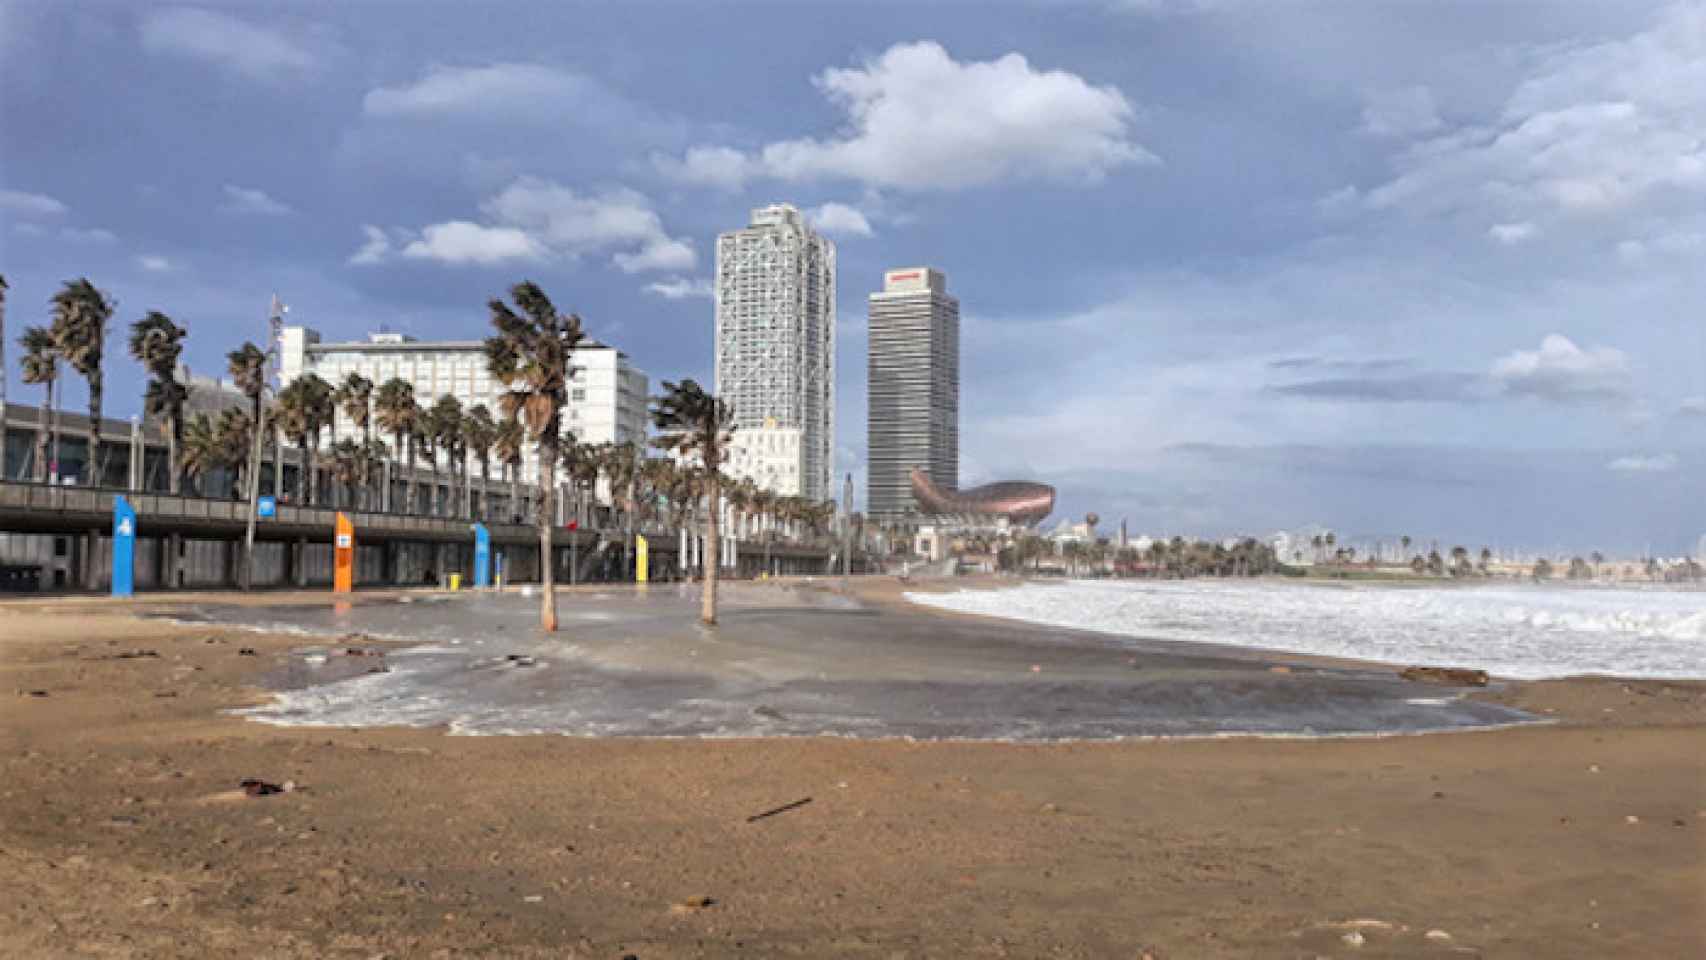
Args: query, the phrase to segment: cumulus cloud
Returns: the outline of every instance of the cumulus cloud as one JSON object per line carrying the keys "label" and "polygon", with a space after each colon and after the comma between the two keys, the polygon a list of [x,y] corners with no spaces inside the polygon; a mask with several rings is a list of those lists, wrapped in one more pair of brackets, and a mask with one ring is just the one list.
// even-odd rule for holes
{"label": "cumulus cloud", "polygon": [[[689,240],[670,235],[645,195],[624,187],[588,195],[548,180],[524,176],[479,205],[484,221],[456,220],[427,226],[400,250],[403,256],[414,259],[429,259],[452,264],[488,264],[512,260],[537,260],[607,255],[611,265],[626,273],[662,272],[683,273],[697,267],[697,253]],[[366,241],[348,260],[353,264],[374,264],[389,258],[396,241],[384,229],[370,225],[363,228]]]}
{"label": "cumulus cloud", "polygon": [[141,41],[144,49],[151,53],[171,55],[201,61],[252,80],[275,80],[310,71],[318,60],[309,49],[281,32],[260,27],[226,14],[208,10],[177,7],[150,12],[141,23]]}
{"label": "cumulus cloud", "polygon": [[1668,472],[1677,466],[1678,458],[1673,454],[1665,453],[1648,456],[1635,455],[1620,457],[1609,462],[1606,467],[1611,471],[1641,473]]}
{"label": "cumulus cloud", "polygon": [[1362,114],[1362,130],[1368,134],[1386,137],[1407,137],[1430,133],[1443,125],[1432,92],[1426,86],[1413,86],[1400,89],[1372,93],[1366,99]]}
{"label": "cumulus cloud", "polygon": [[46,195],[20,191],[0,189],[0,210],[15,216],[39,218],[57,216],[66,213],[68,208],[61,202],[54,198]]}
{"label": "cumulus cloud", "polygon": [[1694,396],[1683,399],[1678,405],[1677,413],[1687,416],[1706,416],[1706,396]]}
{"label": "cumulus cloud", "polygon": [[155,255],[139,255],[136,262],[142,269],[152,272],[166,272],[172,268],[172,264],[166,257]]}
{"label": "cumulus cloud", "polygon": [[243,215],[278,216],[291,214],[293,210],[288,205],[276,200],[261,190],[226,184],[223,188],[225,199],[219,206],[220,213]]}
{"label": "cumulus cloud", "polygon": [[444,263],[489,265],[514,260],[537,260],[543,258],[546,252],[542,245],[524,231],[511,227],[493,227],[459,220],[430,225],[422,229],[420,237],[404,246],[401,253],[404,258],[433,260]]}
{"label": "cumulus cloud", "polygon": [[826,234],[868,237],[873,235],[872,227],[867,217],[858,209],[842,203],[830,202],[807,211],[807,219],[818,230]]}
{"label": "cumulus cloud", "polygon": [[1489,228],[1488,235],[1491,239],[1503,245],[1510,246],[1519,244],[1534,237],[1538,232],[1538,228],[1531,222],[1497,224]]}
{"label": "cumulus cloud", "polygon": [[1020,180],[1096,182],[1122,167],[1158,162],[1158,157],[1130,138],[1134,107],[1116,87],[1095,85],[1068,71],[1035,69],[1025,57],[1014,52],[990,61],[957,61],[938,43],[927,41],[897,44],[861,66],[827,69],[813,80],[823,95],[846,115],[843,133],[823,139],[809,137],[775,142],[750,155],[727,147],[705,146],[689,150],[680,161],[661,161],[660,170],[692,182],[732,185],[760,175],[790,181],[845,179],[904,190],[959,189]]}
{"label": "cumulus cloud", "polygon": [[360,248],[348,258],[347,262],[352,265],[370,265],[382,262],[392,253],[392,244],[386,232],[377,226],[365,225],[361,228],[366,239]]}
{"label": "cumulus cloud", "polygon": [[1630,390],[1631,372],[1627,357],[1620,351],[1610,347],[1581,348],[1565,336],[1553,334],[1544,338],[1538,350],[1518,350],[1498,360],[1492,367],[1491,376],[1507,394],[1561,402],[1614,399],[1626,396]]}
{"label": "cumulus cloud", "polygon": [[1532,54],[1531,68],[1491,121],[1443,131],[1416,144],[1397,159],[1398,175],[1366,195],[1370,206],[1431,213],[1473,211],[1491,207],[1527,220],[1543,216],[1609,214],[1661,196],[1666,191],[1706,192],[1706,5],[1679,3],[1648,29],[1624,38],[1587,45],[1563,45]]}
{"label": "cumulus cloud", "polygon": [[712,298],[714,294],[713,284],[707,279],[680,277],[672,277],[667,279],[650,283],[644,289],[648,292],[672,300],[680,300],[692,298]]}

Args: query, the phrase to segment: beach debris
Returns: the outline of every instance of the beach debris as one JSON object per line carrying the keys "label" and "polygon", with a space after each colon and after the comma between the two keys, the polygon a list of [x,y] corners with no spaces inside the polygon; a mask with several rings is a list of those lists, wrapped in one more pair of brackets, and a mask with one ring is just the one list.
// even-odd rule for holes
{"label": "beach debris", "polygon": [[536,658],[532,656],[520,654],[509,654],[504,657],[506,662],[518,667],[531,667],[536,666],[538,662]]}
{"label": "beach debris", "polygon": [[1042,668],[1039,664],[1032,664],[1030,667],[1030,672],[1035,673],[1040,673]]}
{"label": "beach debris", "polygon": [[1451,934],[1441,929],[1430,929],[1424,934],[1424,938],[1431,941],[1440,942],[1450,942],[1453,938]]}
{"label": "beach debris", "polygon": [[1404,680],[1450,686],[1467,686],[1484,687],[1488,685],[1490,678],[1486,671],[1477,669],[1418,666],[1403,669],[1399,675]]}
{"label": "beach debris", "polygon": [[1592,764],[1586,769],[1590,773],[1594,773],[1596,774],[1601,772],[1600,767],[1596,764]]}
{"label": "beach debris", "polygon": [[42,689],[34,689],[25,691],[23,690],[18,691],[18,695],[36,698],[45,698],[49,696],[48,690]]}
{"label": "beach debris", "polygon": [[1682,828],[1686,828],[1687,822],[1681,818],[1675,818],[1672,822],[1673,827]]}
{"label": "beach debris", "polygon": [[244,794],[249,797],[260,797],[293,791],[296,787],[295,781],[287,781],[282,784],[271,783],[257,778],[246,778],[241,780],[239,785]]}
{"label": "beach debris", "polygon": [[257,656],[258,654],[254,648],[244,647],[238,650],[238,656]]}
{"label": "beach debris", "polygon": [[175,691],[157,691],[152,695],[156,698],[176,698],[179,694]]}
{"label": "beach debris", "polygon": [[785,715],[776,708],[766,705],[760,705],[752,710],[754,716],[769,720],[782,721],[787,719]]}
{"label": "beach debris", "polygon": [[1355,948],[1359,948],[1366,943],[1366,938],[1359,930],[1352,930],[1343,934],[1340,939],[1349,946]]}
{"label": "beach debris", "polygon": [[82,658],[89,661],[126,660],[159,658],[158,652],[150,649],[136,649],[127,651]]}
{"label": "beach debris", "polygon": [[1640,818],[1635,815],[1628,815],[1624,818],[1626,824],[1634,825],[1640,823]]}
{"label": "beach debris", "polygon": [[527,895],[522,899],[527,903],[538,903],[543,902],[544,898],[542,895]]}
{"label": "beach debris", "polygon": [[695,896],[671,905],[669,912],[677,915],[697,912],[716,905],[717,901],[709,896]]}
{"label": "beach debris", "polygon": [[807,797],[749,816],[745,821],[751,823],[802,807],[812,802],[813,797]]}
{"label": "beach debris", "polygon": [[385,656],[384,650],[370,650],[359,647],[351,646],[339,651],[338,655],[349,657],[377,657],[381,658]]}
{"label": "beach debris", "polygon": [[1293,672],[1291,667],[1284,665],[1275,665],[1268,668],[1268,672],[1276,674],[1290,674]]}

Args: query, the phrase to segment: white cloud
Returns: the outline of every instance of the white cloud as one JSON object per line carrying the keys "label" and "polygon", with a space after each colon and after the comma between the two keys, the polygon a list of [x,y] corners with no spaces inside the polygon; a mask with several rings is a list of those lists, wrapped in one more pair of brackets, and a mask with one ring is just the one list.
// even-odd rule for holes
{"label": "white cloud", "polygon": [[1678,406],[1678,413],[1688,416],[1706,416],[1706,396],[1694,396],[1683,399]]}
{"label": "white cloud", "polygon": [[1493,240],[1501,244],[1510,246],[1519,244],[1536,236],[1539,229],[1531,222],[1524,222],[1496,224],[1488,229],[1488,236]]}
{"label": "white cloud", "polygon": [[227,184],[222,187],[225,199],[219,206],[220,212],[231,214],[246,215],[278,216],[291,214],[293,210],[287,205],[271,197],[262,190],[247,188]]}
{"label": "white cloud", "polygon": [[1406,137],[1430,133],[1440,128],[1442,124],[1432,92],[1426,86],[1414,86],[1395,90],[1383,91],[1371,94],[1366,99],[1362,114],[1362,129],[1371,136]]}
{"label": "white cloud", "polygon": [[165,272],[172,269],[172,265],[166,257],[155,255],[141,255],[136,258],[139,265],[145,270],[152,272]]}
{"label": "white cloud", "polygon": [[668,279],[647,284],[644,289],[648,292],[672,300],[679,300],[691,298],[712,298],[715,294],[710,280],[700,278],[672,277]]}
{"label": "white cloud", "polygon": [[442,263],[487,265],[514,260],[540,260],[547,254],[545,248],[524,231],[511,227],[490,227],[466,221],[451,221],[424,227],[420,238],[407,244],[401,252],[405,258],[434,260]]}
{"label": "white cloud", "polygon": [[[645,195],[623,187],[586,195],[548,180],[524,176],[479,205],[485,223],[462,220],[430,225],[402,248],[402,256],[458,264],[608,255],[610,264],[625,273],[661,272],[684,273],[697,267],[697,253],[689,240],[669,235]],[[384,229],[370,225],[363,228],[367,241],[348,259],[351,264],[373,264],[388,258],[396,241]]]}
{"label": "white cloud", "polygon": [[679,164],[664,162],[660,168],[694,182],[732,185],[759,174],[790,181],[840,178],[905,190],[958,189],[1019,180],[1097,182],[1121,167],[1159,162],[1156,156],[1129,137],[1134,110],[1124,95],[1113,86],[1094,86],[1070,71],[1037,71],[1022,55],[1011,53],[992,61],[956,62],[939,43],[927,41],[897,44],[860,67],[827,69],[814,80],[821,92],[846,114],[845,132],[829,139],[805,138],[773,142],[751,156],[722,146],[690,149]]}
{"label": "white cloud", "polygon": [[1666,11],[1648,30],[1620,39],[1588,45],[1570,44],[1519,51],[1533,63],[1496,117],[1478,125],[1451,129],[1416,143],[1397,158],[1398,175],[1366,195],[1370,206],[1430,213],[1493,211],[1507,220],[1614,214],[1646,202],[1662,203],[1668,191],[1706,192],[1706,4],[1680,4]]}
{"label": "white cloud", "polygon": [[1677,457],[1673,454],[1665,453],[1651,456],[1627,456],[1614,459],[1607,464],[1607,468],[1613,471],[1643,473],[1672,471],[1677,465]]}
{"label": "white cloud", "polygon": [[106,244],[116,242],[118,238],[116,234],[109,230],[102,228],[81,228],[65,227],[60,230],[59,235],[62,239],[72,242]]}
{"label": "white cloud", "polygon": [[554,123],[598,121],[650,124],[660,123],[645,110],[591,78],[547,65],[528,63],[498,63],[474,67],[432,67],[417,82],[371,89],[363,99],[363,111],[367,116],[385,118],[497,117]]}
{"label": "white cloud", "polygon": [[50,217],[66,213],[68,208],[61,202],[47,195],[19,191],[0,189],[0,211],[22,217]]}
{"label": "white cloud", "polygon": [[815,228],[827,234],[847,235],[869,237],[873,235],[871,224],[865,215],[859,210],[851,206],[835,202],[830,202],[807,211],[807,218]]}
{"label": "white cloud", "polygon": [[1621,351],[1606,346],[1583,350],[1563,335],[1553,334],[1544,338],[1538,350],[1514,352],[1498,360],[1492,367],[1491,375],[1508,394],[1554,401],[1575,401],[1618,398],[1628,395],[1632,373],[1627,358]]}
{"label": "white cloud", "polygon": [[711,186],[732,190],[742,187],[746,181],[761,174],[761,165],[740,151],[732,148],[719,146],[696,146],[688,149],[681,160],[662,155],[653,155],[653,162],[659,172],[672,179],[686,183]]}
{"label": "white cloud", "polygon": [[389,238],[384,230],[372,225],[364,225],[362,229],[366,239],[360,248],[348,258],[347,262],[352,265],[368,265],[380,263],[388,257],[392,251],[392,246]]}
{"label": "white cloud", "polygon": [[253,25],[241,19],[213,11],[178,7],[156,11],[146,16],[141,25],[141,43],[147,52],[174,55],[202,61],[254,80],[274,80],[312,70],[317,60],[309,49],[282,33]]}

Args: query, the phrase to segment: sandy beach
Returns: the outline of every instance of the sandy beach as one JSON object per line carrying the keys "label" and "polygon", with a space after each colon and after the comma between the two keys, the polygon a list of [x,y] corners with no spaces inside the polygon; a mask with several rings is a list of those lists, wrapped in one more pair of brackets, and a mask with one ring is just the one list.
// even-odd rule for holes
{"label": "sandy beach", "polygon": [[[194,597],[121,604],[95,599],[0,604],[0,955],[26,957],[917,957],[1691,957],[1706,951],[1706,684],[1697,681],[1580,679],[1514,684],[1484,696],[1554,723],[1459,733],[1351,739],[1207,739],[1025,744],[807,738],[717,740],[559,737],[447,737],[441,728],[272,727],[222,712],[270,700],[260,681],[289,665],[304,637],[133,616],[197,601]],[[906,607],[892,581],[858,585],[871,606],[972,630],[984,621]],[[241,597],[247,603],[325,608],[325,595]],[[247,777],[293,789],[251,798],[238,787]],[[348,658],[357,672],[386,657]]]}

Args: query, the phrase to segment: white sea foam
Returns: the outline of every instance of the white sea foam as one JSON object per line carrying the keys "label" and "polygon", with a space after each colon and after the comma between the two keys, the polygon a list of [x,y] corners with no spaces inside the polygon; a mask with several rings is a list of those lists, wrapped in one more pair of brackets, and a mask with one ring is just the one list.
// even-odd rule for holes
{"label": "white sea foam", "polygon": [[1130,637],[1230,645],[1402,664],[1479,667],[1497,675],[1525,679],[1596,673],[1635,677],[1706,677],[1706,593],[1659,590],[1578,588],[1534,585],[1459,586],[1316,585],[1270,580],[1246,581],[1193,580],[1189,581],[1077,581],[1059,584],[1028,584],[1014,589],[907,595],[913,602],[951,610],[1103,632]]}

